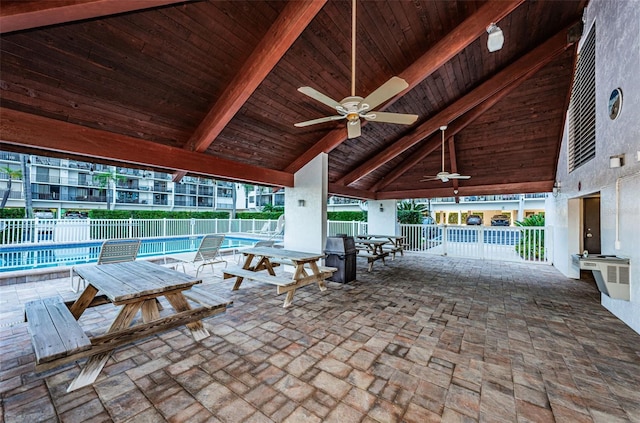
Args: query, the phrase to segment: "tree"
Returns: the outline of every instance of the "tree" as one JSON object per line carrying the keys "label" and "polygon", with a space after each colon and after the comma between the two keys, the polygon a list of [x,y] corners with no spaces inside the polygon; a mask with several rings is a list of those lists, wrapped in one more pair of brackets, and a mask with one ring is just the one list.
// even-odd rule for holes
{"label": "tree", "polygon": [[22,171],[23,177],[22,179],[25,202],[25,218],[33,218],[33,199],[31,185],[30,176],[30,172],[27,155],[21,154],[20,157]]}
{"label": "tree", "polygon": [[237,190],[237,186],[235,182],[232,182],[232,205],[231,216],[230,214],[231,219],[235,219],[236,217],[236,210]]}
{"label": "tree", "polygon": [[414,200],[405,200],[397,204],[397,209],[398,213],[397,217],[399,222],[403,224],[421,224],[423,219],[424,215],[428,213],[427,207],[423,204],[416,204]]}
{"label": "tree", "polygon": [[417,211],[424,214],[426,212],[428,212],[428,207],[423,204],[417,204],[413,199],[411,200],[404,200],[399,203],[398,202],[397,209],[399,211]]}
{"label": "tree", "polygon": [[110,171],[97,173],[92,176],[93,181],[97,183],[99,187],[106,189],[106,200],[107,210],[110,210],[112,201],[111,197],[114,189],[115,183],[118,181],[126,180],[126,177],[118,174],[117,173],[116,169],[111,169]]}
{"label": "tree", "polygon": [[[4,209],[9,198],[11,192],[12,182],[13,179],[22,179],[22,171],[6,166],[3,167],[0,167],[0,172],[7,174],[8,177],[7,188],[3,196],[2,201],[0,204],[0,209]],[[26,186],[25,189],[26,192]]]}

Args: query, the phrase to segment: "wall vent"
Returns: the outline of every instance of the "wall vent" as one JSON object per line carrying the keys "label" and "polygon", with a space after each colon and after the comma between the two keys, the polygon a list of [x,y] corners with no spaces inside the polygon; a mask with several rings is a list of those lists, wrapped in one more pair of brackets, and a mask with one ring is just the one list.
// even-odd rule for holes
{"label": "wall vent", "polygon": [[595,157],[596,144],[595,139],[596,118],[595,79],[595,40],[596,28],[594,23],[578,55],[578,60],[575,72],[569,107],[569,120],[568,171],[571,172]]}

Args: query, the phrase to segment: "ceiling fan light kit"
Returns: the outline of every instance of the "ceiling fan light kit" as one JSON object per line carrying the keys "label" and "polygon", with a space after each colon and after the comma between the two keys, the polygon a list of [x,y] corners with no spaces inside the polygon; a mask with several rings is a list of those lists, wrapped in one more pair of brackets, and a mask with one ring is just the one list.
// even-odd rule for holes
{"label": "ceiling fan light kit", "polygon": [[338,114],[331,116],[295,123],[295,127],[303,127],[326,122],[345,119],[347,123],[347,131],[349,140],[361,136],[361,119],[374,122],[380,122],[407,125],[413,124],[417,119],[419,115],[371,111],[375,108],[406,89],[409,85],[404,79],[394,76],[371,93],[365,98],[355,95],[355,77],[356,69],[355,64],[356,52],[356,0],[352,0],[352,54],[351,95],[343,99],[339,102],[308,86],[298,88],[298,91],[336,110]]}

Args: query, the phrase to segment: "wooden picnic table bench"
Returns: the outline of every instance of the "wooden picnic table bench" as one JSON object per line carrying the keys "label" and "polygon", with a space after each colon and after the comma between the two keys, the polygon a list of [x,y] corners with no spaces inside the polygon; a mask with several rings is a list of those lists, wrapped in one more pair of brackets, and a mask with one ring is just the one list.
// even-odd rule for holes
{"label": "wooden picnic table bench", "polygon": [[[232,290],[238,290],[245,278],[276,285],[278,295],[286,293],[283,308],[291,305],[296,289],[312,283],[317,282],[321,291],[326,290],[325,279],[330,278],[337,268],[321,266],[317,263],[325,254],[319,254],[295,251],[271,247],[255,247],[242,250],[245,260],[242,268],[228,268],[223,270],[224,278],[236,277],[236,281]],[[295,269],[292,275],[277,276],[273,268],[282,263],[292,265]],[[253,263],[255,257],[257,262]]]}
{"label": "wooden picnic table bench", "polygon": [[[28,302],[25,306],[25,314],[36,357],[36,372],[48,370],[89,356],[81,371],[68,388],[68,392],[93,383],[106,363],[112,351],[119,347],[167,330],[184,325],[189,328],[196,342],[210,335],[202,323],[202,319],[225,311],[232,303],[193,285],[202,281],[191,276],[144,261],[77,267],[76,272],[88,283],[80,297],[70,303],[64,303],[60,297],[45,298]],[[89,336],[83,330],[79,319],[87,308],[106,303],[122,307],[107,332],[101,335]],[[173,309],[161,317],[156,300],[161,296],[166,297]],[[141,321],[133,321],[139,311],[141,315]],[[187,298],[197,303],[196,308],[190,305]],[[98,291],[103,292],[102,296],[97,295]]]}
{"label": "wooden picnic table bench", "polygon": [[389,252],[383,250],[383,245],[388,244],[387,240],[364,239],[360,239],[355,241],[357,253],[357,257],[367,258],[368,266],[368,271],[371,272],[375,261],[381,260],[386,266],[385,259],[389,254]]}
{"label": "wooden picnic table bench", "polygon": [[404,249],[408,245],[404,243],[406,236],[398,235],[386,235],[364,234],[357,235],[358,240],[387,240],[389,241],[382,246],[382,250],[388,252],[392,256],[392,260],[394,260],[397,252],[402,256],[404,255]]}

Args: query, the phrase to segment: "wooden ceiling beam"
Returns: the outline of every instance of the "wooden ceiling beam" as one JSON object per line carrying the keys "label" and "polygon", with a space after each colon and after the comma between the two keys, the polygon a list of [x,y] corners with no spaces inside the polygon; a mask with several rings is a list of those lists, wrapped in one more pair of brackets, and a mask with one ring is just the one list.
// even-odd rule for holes
{"label": "wooden ceiling beam", "polygon": [[330,183],[328,185],[328,195],[335,195],[349,198],[364,199],[364,200],[371,199],[375,198],[375,193],[369,191],[365,191]]}
{"label": "wooden ceiling beam", "polygon": [[[497,93],[486,100],[449,125],[446,132],[452,136],[456,135],[482,115],[536,73],[538,69],[534,69],[522,78],[518,79],[502,89]],[[371,191],[380,191],[390,184],[416,165],[439,147],[441,143],[441,139],[439,134],[433,136],[421,147],[405,160],[371,187]]]}
{"label": "wooden ceiling beam", "polygon": [[453,121],[496,94],[505,87],[532,72],[540,69],[568,48],[574,41],[568,38],[572,24],[558,33],[516,61],[499,72],[475,89],[416,128],[410,134],[396,142],[335,182],[346,186],[360,179],[417,144],[423,139],[438,130],[440,126]]}
{"label": "wooden ceiling beam", "polygon": [[[246,61],[201,122],[184,146],[185,150],[201,152],[205,152],[226,126],[293,44],[328,0],[314,0],[312,1],[295,1],[289,2]],[[183,172],[177,172],[172,177],[173,181],[178,181],[187,173]]]}
{"label": "wooden ceiling beam", "polygon": [[[398,76],[404,79],[409,84],[408,88],[375,110],[383,111],[409,91],[415,87],[486,32],[486,27],[492,22],[498,22],[518,7],[524,0],[491,0],[486,3],[475,13],[455,28]],[[345,127],[331,131],[288,166],[285,171],[295,173],[320,153],[329,153],[347,139],[347,132]]]}
{"label": "wooden ceiling beam", "polygon": [[67,153],[100,159],[120,162],[136,166],[148,166],[188,171],[199,175],[223,178],[259,184],[293,187],[294,175],[286,172],[249,165],[196,152],[190,152],[183,149],[159,144],[153,142],[48,118],[0,107],[0,145],[23,146],[26,150],[35,148],[60,153]]}
{"label": "wooden ceiling beam", "polygon": [[[471,186],[461,186],[458,188],[459,192],[459,196],[486,195],[513,193],[532,193],[551,192],[554,180],[544,180],[542,181],[537,181]],[[389,191],[383,191],[376,193],[375,200],[395,199],[427,198],[444,197],[452,197],[452,186],[443,186],[442,188],[409,190]]]}
{"label": "wooden ceiling beam", "polygon": [[57,1],[27,1],[3,3],[0,9],[0,33],[6,33],[93,18],[105,16],[185,2],[191,0],[146,0],[142,1],[122,0],[59,0]]}
{"label": "wooden ceiling beam", "polygon": [[195,151],[203,152],[209,147],[237,112],[269,73],[285,54],[328,0],[314,0],[312,1],[293,1],[289,2],[266,34],[258,44],[244,65],[236,74],[234,78],[200,124],[188,142],[186,148]]}

